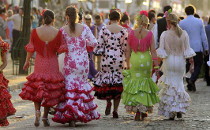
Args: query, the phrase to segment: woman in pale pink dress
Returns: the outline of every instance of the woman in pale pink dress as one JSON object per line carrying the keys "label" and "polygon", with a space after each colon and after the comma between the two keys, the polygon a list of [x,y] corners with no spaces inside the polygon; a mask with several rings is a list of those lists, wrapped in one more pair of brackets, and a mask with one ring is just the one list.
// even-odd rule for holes
{"label": "woman in pale pink dress", "polygon": [[89,61],[88,54],[86,48],[88,40],[88,45],[93,47],[97,45],[97,40],[96,40],[88,26],[77,23],[77,11],[75,7],[71,6],[66,8],[66,19],[68,20],[68,24],[60,29],[62,32],[63,38],[68,47],[68,51],[65,56],[64,61],[63,73],[64,73],[66,88],[67,92],[65,96],[66,101],[59,104],[56,109],[56,113],[54,116],[53,121],[60,123],[70,123],[70,126],[75,126],[76,121],[84,122],[85,123],[95,119],[99,119],[100,116],[96,109],[97,105],[93,101],[94,97],[90,94],[94,88],[88,83]]}

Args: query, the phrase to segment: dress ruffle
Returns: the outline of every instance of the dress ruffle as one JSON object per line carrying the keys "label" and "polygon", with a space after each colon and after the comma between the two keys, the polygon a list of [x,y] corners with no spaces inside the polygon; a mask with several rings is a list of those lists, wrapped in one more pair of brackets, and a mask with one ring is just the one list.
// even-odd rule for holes
{"label": "dress ruffle", "polygon": [[98,86],[102,86],[104,84],[111,85],[122,84],[123,80],[122,81],[123,77],[123,76],[121,72],[112,72],[114,73],[110,72],[102,73],[100,70],[96,75],[94,79],[92,80],[94,81],[93,84]]}
{"label": "dress ruffle", "polygon": [[21,98],[25,100],[29,100],[35,102],[40,102],[43,107],[51,107],[56,105],[60,102],[64,101],[65,100],[64,96],[66,92],[65,87],[64,78],[60,72],[60,74],[52,75],[42,74],[44,75],[34,73],[27,77],[28,82],[25,83],[21,93],[19,94]]}
{"label": "dress ruffle", "polygon": [[175,112],[179,112],[186,113],[186,111],[189,106],[190,101],[190,97],[186,91],[184,90],[184,86],[182,76],[181,79],[179,75],[179,77],[174,76],[170,78],[163,75],[159,80],[158,85],[162,88],[160,92],[159,93],[160,100],[161,100],[159,104],[159,115],[163,115],[164,116],[169,117],[169,114]]}
{"label": "dress ruffle", "polygon": [[[4,77],[2,73],[0,75],[0,84],[1,82],[0,87],[0,119],[3,119],[10,115],[16,114],[15,113],[16,111],[12,104],[10,98],[11,100],[11,96],[8,90],[7,91],[8,80]],[[0,126],[5,126],[9,125],[8,121],[6,120],[2,121],[0,121]]]}
{"label": "dress ruffle", "polygon": [[122,72],[115,72],[111,73],[113,72],[108,73],[108,72],[106,73],[98,72],[95,77],[97,78],[94,78],[94,83],[93,81],[95,94],[94,96],[95,96],[99,99],[105,100],[108,99],[115,99],[121,97],[121,93],[123,92],[123,88],[122,81],[123,77],[121,73]]}
{"label": "dress ruffle", "polygon": [[168,56],[165,50],[161,48],[159,48],[156,50],[158,57],[162,58],[166,58]]}
{"label": "dress ruffle", "polygon": [[122,94],[123,104],[125,104],[125,109],[126,107],[127,112],[136,112],[138,108],[141,112],[144,112],[151,111],[154,104],[158,103],[159,101],[159,99],[156,93],[159,90],[157,86],[152,80],[151,78],[136,78],[132,77],[131,79],[131,75],[130,70],[124,70],[123,73],[124,77],[123,82],[124,90]]}
{"label": "dress ruffle", "polygon": [[89,83],[87,82],[86,82],[80,86],[73,84],[71,84],[69,85],[73,87],[67,87],[65,88],[69,88],[65,96],[66,100],[66,102],[61,103],[57,106],[56,111],[57,111],[53,118],[53,121],[60,123],[68,123],[72,120],[78,121],[86,123],[92,120],[101,118],[100,117],[100,116],[96,109],[97,107],[97,106],[93,101],[94,97],[89,93],[91,93],[93,89]]}
{"label": "dress ruffle", "polygon": [[192,48],[189,48],[185,50],[184,53],[184,57],[186,58],[190,58],[196,55],[196,54]]}

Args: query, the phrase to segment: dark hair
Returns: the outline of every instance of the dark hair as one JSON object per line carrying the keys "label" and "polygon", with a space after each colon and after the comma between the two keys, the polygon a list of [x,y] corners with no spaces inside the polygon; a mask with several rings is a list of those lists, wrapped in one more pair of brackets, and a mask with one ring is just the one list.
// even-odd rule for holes
{"label": "dark hair", "polygon": [[180,16],[179,19],[182,20],[185,18],[182,16]]}
{"label": "dark hair", "polygon": [[169,5],[165,6],[164,5],[163,12],[164,13],[167,11],[171,9],[172,11],[172,7]]}
{"label": "dark hair", "polygon": [[111,12],[109,15],[109,19],[112,20],[120,20],[121,18],[121,17],[120,13],[116,10],[112,11]]}
{"label": "dark hair", "polygon": [[37,16],[39,14],[38,9],[35,7],[32,8],[32,9],[35,13]]}
{"label": "dark hair", "polygon": [[127,13],[123,13],[122,17],[120,23],[121,21],[121,24],[126,22],[127,21],[131,20],[130,19],[130,18]]}
{"label": "dark hair", "polygon": [[148,13],[152,13],[151,12],[155,14],[156,14],[156,11],[152,9],[148,11]]}
{"label": "dark hair", "polygon": [[200,20],[200,18],[199,14],[195,13],[194,16],[195,18],[199,18]]}
{"label": "dark hair", "polygon": [[150,12],[148,13],[149,21],[151,21],[153,17],[154,19],[155,17],[155,13],[154,12]]}
{"label": "dark hair", "polygon": [[79,20],[83,20],[82,19],[83,14],[82,13],[78,13],[79,19]]}
{"label": "dark hair", "polygon": [[77,8],[76,10],[75,6],[69,6],[66,8],[65,15],[68,16],[69,16],[69,22],[68,20],[69,23],[70,31],[75,32],[75,24],[77,20],[78,16],[77,17],[78,12],[77,14]]}
{"label": "dark hair", "polygon": [[51,24],[54,19],[54,12],[52,10],[48,10],[48,8],[43,14],[44,24],[48,25]]}
{"label": "dark hair", "polygon": [[6,8],[4,8],[0,7],[0,14],[5,13],[6,12]]}
{"label": "dark hair", "polygon": [[188,15],[194,15],[195,11],[196,13],[196,8],[192,5],[187,5],[189,6],[185,7],[185,13]]}
{"label": "dark hair", "polygon": [[101,15],[99,14],[98,13],[95,17],[95,19],[99,20],[102,19]]}
{"label": "dark hair", "polygon": [[158,12],[157,17],[163,17],[164,15],[164,13],[159,13]]}

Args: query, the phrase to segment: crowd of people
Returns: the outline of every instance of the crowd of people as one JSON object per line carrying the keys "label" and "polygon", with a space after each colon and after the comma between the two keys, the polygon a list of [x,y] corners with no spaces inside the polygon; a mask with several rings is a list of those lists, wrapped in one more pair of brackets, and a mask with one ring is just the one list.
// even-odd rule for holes
{"label": "crowd of people", "polygon": [[[205,27],[202,20],[194,16],[196,11],[194,5],[189,5],[184,9],[187,17],[181,20],[173,11],[171,6],[164,6],[163,13],[156,21],[156,13],[154,10],[146,11],[142,10],[135,16],[135,24],[133,28],[129,26],[130,18],[127,12],[121,13],[119,9],[110,9],[108,24],[103,24],[101,15],[94,16],[95,24],[93,24],[93,17],[89,14],[82,15],[74,6],[67,7],[65,11],[66,25],[57,30],[53,25],[55,21],[55,16],[53,11],[47,9],[42,12],[42,25],[36,28],[37,20],[32,22],[33,28],[31,35],[30,42],[25,48],[27,52],[27,56],[24,68],[26,71],[30,65],[29,61],[36,51],[34,72],[28,76],[21,93],[18,95],[24,100],[28,100],[34,102],[35,112],[35,119],[34,124],[37,128],[40,124],[41,114],[40,108],[44,106],[44,112],[42,118],[43,123],[45,127],[50,126],[48,115],[50,108],[55,108],[55,113],[52,121],[63,124],[67,123],[74,128],[77,122],[81,122],[86,123],[90,121],[99,119],[100,115],[97,110],[97,105],[94,101],[94,97],[98,99],[106,101],[105,115],[111,115],[113,99],[113,118],[119,118],[118,109],[121,99],[126,111],[131,114],[135,113],[135,121],[140,121],[147,117],[148,113],[152,113],[155,104],[159,103],[158,110],[158,114],[166,117],[173,121],[175,117],[180,118],[186,113],[190,100],[189,94],[185,91],[183,80],[187,77],[187,88],[189,92],[196,91],[195,83],[198,78],[203,62],[203,57],[205,57],[205,78],[209,87],[209,77],[210,73],[209,69],[210,63],[209,59],[210,43],[210,25]],[[1,39],[1,54],[3,63],[0,67],[1,72],[0,101],[0,126],[8,126],[7,117],[15,113],[15,109],[12,105],[10,100],[12,96],[7,92],[8,82],[4,77],[2,71],[5,68],[7,60],[5,55],[8,49],[8,44]],[[100,62],[99,67],[95,68],[93,54]],[[21,14],[20,13],[9,18],[11,20]],[[37,15],[38,19],[37,11],[33,11],[33,15]],[[95,95],[90,94],[94,89]],[[191,74],[186,77],[185,73]],[[90,83],[92,81],[93,88]]]}

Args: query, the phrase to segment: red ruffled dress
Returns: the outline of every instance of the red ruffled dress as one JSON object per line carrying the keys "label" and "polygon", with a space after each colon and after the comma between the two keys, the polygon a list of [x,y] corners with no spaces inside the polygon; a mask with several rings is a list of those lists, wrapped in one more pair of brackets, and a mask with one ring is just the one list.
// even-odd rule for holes
{"label": "red ruffled dress", "polygon": [[61,72],[59,71],[58,60],[57,52],[59,53],[67,51],[66,46],[66,44],[62,44],[62,35],[60,30],[57,35],[53,40],[49,42],[45,42],[43,41],[38,37],[36,29],[32,31],[30,43],[25,47],[25,48],[27,52],[35,52],[36,50],[37,54],[35,60],[35,65],[34,72],[26,78],[29,80],[25,83],[21,93],[18,95],[24,100],[28,100],[41,103],[41,106],[46,107],[52,107],[65,100],[64,95],[65,97],[65,85],[64,81],[65,79]]}
{"label": "red ruffled dress", "polygon": [[[2,72],[0,74],[0,126],[5,126],[9,125],[9,123],[7,119],[7,116],[15,114],[16,111],[12,104],[10,98],[11,100],[11,94],[10,96],[8,89],[7,91],[8,86],[8,82],[9,82],[4,76]],[[0,39],[0,43],[1,55],[1,57],[3,53],[7,53],[7,52],[9,49],[9,44],[2,41],[1,37]]]}

